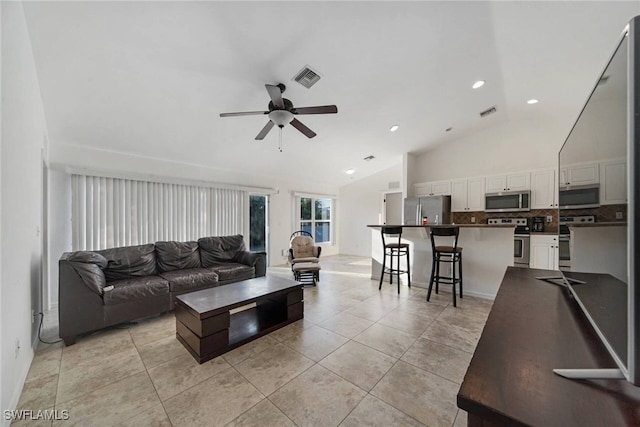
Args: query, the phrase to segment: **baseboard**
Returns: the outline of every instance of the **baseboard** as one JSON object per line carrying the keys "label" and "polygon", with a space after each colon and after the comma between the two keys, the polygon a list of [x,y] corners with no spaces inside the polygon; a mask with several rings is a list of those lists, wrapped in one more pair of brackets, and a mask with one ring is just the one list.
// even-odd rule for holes
{"label": "baseboard", "polygon": [[[7,409],[12,410],[16,410],[28,374],[35,354],[35,350],[39,342],[37,332],[34,340],[33,340],[31,348],[31,354],[29,359],[29,363],[27,363],[22,367],[21,372],[18,378],[19,380],[16,385],[9,404],[9,408],[3,408],[3,410]],[[6,420],[3,413],[2,420],[0,426],[5,427],[9,427],[11,423],[11,420]],[[32,408],[35,409],[41,409],[39,408]]]}

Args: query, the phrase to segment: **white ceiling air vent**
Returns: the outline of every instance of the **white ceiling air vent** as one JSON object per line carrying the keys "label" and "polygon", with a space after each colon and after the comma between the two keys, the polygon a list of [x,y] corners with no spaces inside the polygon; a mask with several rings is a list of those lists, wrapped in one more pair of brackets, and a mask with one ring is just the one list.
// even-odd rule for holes
{"label": "white ceiling air vent", "polygon": [[494,106],[484,111],[480,112],[480,117],[484,117],[494,113],[497,111],[496,106]]}
{"label": "white ceiling air vent", "polygon": [[304,87],[309,88],[319,81],[321,77],[317,72],[312,70],[307,64],[303,69],[294,76],[293,80],[299,83]]}

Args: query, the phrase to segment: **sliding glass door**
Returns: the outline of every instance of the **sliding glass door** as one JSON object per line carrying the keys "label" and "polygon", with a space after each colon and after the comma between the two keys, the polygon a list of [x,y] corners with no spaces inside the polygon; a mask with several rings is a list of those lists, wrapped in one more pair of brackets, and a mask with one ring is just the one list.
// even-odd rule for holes
{"label": "sliding glass door", "polygon": [[263,252],[268,252],[268,198],[266,195],[256,194],[249,195],[249,214],[250,222],[249,233],[250,251]]}

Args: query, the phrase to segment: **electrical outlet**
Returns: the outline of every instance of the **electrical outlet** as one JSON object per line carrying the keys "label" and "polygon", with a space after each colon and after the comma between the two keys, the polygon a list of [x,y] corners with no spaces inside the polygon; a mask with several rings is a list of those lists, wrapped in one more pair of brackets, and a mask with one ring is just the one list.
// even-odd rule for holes
{"label": "electrical outlet", "polygon": [[617,212],[615,213],[615,217],[618,221],[619,220],[623,219],[623,213],[621,212]]}
{"label": "electrical outlet", "polygon": [[471,223],[475,223],[476,221],[476,219],[473,215],[471,218]]}
{"label": "electrical outlet", "polygon": [[552,221],[552,217],[551,215],[547,215],[546,217],[546,221],[547,223],[551,223]]}

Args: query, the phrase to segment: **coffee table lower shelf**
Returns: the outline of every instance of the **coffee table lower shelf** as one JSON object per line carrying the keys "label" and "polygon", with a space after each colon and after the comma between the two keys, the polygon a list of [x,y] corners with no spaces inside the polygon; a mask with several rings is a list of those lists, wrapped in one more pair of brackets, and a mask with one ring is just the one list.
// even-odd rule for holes
{"label": "coffee table lower shelf", "polygon": [[258,338],[303,318],[303,312],[302,289],[297,289],[276,298],[271,298],[255,301],[257,305],[251,308],[232,314],[227,310],[219,314],[203,319],[198,318],[182,301],[176,301],[176,337],[199,363],[203,363]]}

